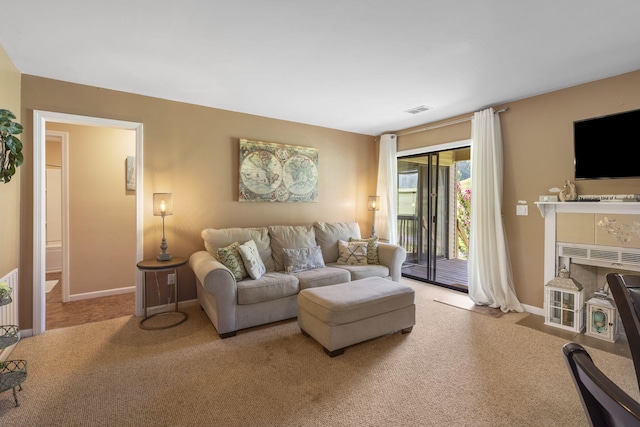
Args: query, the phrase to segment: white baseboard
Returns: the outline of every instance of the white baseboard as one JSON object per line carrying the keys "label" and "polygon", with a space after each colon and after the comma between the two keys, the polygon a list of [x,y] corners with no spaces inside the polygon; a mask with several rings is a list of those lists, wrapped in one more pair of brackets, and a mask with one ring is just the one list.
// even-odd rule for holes
{"label": "white baseboard", "polygon": [[135,285],[130,287],[119,288],[100,291],[90,292],[86,293],[74,294],[69,296],[69,301],[75,301],[95,298],[109,296],[118,295],[127,293],[131,293],[135,292]]}
{"label": "white baseboard", "polygon": [[544,316],[544,309],[542,308],[524,304],[522,304],[523,307],[527,313],[529,313],[537,315]]}

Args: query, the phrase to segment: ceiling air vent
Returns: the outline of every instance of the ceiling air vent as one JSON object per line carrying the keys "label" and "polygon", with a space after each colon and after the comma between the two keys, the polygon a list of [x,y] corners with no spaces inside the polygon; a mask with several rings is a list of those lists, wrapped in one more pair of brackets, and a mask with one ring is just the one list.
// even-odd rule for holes
{"label": "ceiling air vent", "polygon": [[413,114],[418,114],[432,109],[432,108],[425,105],[421,105],[421,106],[416,107],[405,111],[406,113]]}

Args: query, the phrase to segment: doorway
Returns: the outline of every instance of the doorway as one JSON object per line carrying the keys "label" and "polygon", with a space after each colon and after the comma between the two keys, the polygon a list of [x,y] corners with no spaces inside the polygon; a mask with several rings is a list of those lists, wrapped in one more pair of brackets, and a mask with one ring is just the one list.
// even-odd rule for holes
{"label": "doorway", "polygon": [[[38,335],[46,330],[46,258],[45,254],[46,242],[46,223],[45,219],[46,211],[45,175],[46,167],[46,123],[61,123],[65,124],[131,130],[135,131],[135,174],[136,178],[135,205],[135,233],[136,237],[135,258],[132,262],[132,268],[136,269],[134,264],[142,259],[143,237],[142,229],[143,197],[142,150],[143,134],[142,123],[137,123],[35,110],[34,115],[34,225],[33,280],[34,291],[33,310],[33,334]],[[135,273],[135,315],[142,315],[142,278],[139,272]],[[63,225],[63,249],[66,230]],[[63,250],[63,271],[66,262]],[[64,187],[65,174],[63,169],[62,179]]]}
{"label": "doorway", "polygon": [[469,231],[468,212],[470,192],[470,147],[466,147],[408,155],[398,157],[398,229],[399,243],[407,252],[407,257],[402,269],[403,276],[466,292],[468,283],[467,276],[468,232]]}

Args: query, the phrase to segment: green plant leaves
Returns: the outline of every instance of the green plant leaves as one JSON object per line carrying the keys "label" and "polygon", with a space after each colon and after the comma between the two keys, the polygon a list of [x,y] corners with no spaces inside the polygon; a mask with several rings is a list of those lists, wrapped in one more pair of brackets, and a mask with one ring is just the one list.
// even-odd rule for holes
{"label": "green plant leaves", "polygon": [[0,109],[0,181],[8,184],[16,171],[16,167],[20,166],[24,160],[22,152],[23,145],[19,138],[13,136],[23,132],[23,125],[12,121],[17,117],[11,111],[4,109]]}

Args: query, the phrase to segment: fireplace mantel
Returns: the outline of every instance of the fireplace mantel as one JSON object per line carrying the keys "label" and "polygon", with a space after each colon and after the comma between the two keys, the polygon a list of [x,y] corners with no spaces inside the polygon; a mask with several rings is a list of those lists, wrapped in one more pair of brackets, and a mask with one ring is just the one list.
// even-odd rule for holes
{"label": "fireplace mantel", "polygon": [[545,221],[544,234],[544,283],[547,283],[555,277],[557,272],[557,262],[558,256],[557,252],[556,231],[556,214],[561,213],[583,213],[606,214],[633,214],[640,215],[640,202],[602,202],[537,202],[535,203]]}
{"label": "fireplace mantel", "polygon": [[543,218],[554,215],[556,213],[595,213],[640,214],[640,202],[535,202]]}

